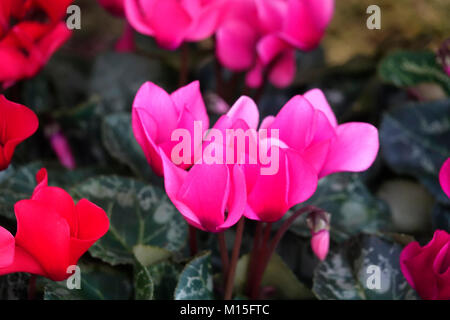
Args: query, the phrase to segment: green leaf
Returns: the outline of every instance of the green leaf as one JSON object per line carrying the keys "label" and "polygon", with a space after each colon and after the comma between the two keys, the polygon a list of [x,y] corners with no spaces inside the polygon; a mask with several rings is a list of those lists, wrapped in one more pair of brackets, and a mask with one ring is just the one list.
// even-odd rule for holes
{"label": "green leaf", "polygon": [[450,205],[446,205],[441,203],[436,203],[436,204],[433,209],[432,214],[433,228],[435,229],[439,229],[444,230],[448,232],[450,232]]}
{"label": "green leaf", "polygon": [[401,51],[392,54],[383,59],[379,67],[379,73],[382,79],[385,81],[401,87],[410,87],[422,83],[431,82],[439,84],[450,95],[450,79],[444,72],[441,67],[436,61],[436,54],[430,51],[420,51],[416,52],[406,51]]}
{"label": "green leaf", "polygon": [[71,194],[77,199],[86,198],[102,208],[107,212],[110,222],[110,228],[107,234],[98,241],[91,247],[90,252],[93,256],[113,265],[122,264],[133,264],[135,260],[133,250],[136,245],[146,245],[159,247],[174,252],[181,250],[184,246],[187,238],[187,225],[182,217],[167,197],[164,190],[143,183],[138,180],[116,176],[102,176],[92,178],[78,185],[71,190]]}
{"label": "green leaf", "polygon": [[[331,250],[326,260],[317,267],[314,274],[313,285],[313,291],[319,299],[358,300],[393,300],[418,299],[415,291],[409,286],[400,269],[399,260],[399,256],[402,250],[402,246],[374,236],[366,235],[362,235],[344,244],[337,249]],[[380,286],[373,288],[373,278],[376,274],[368,266],[374,266],[379,268],[380,272]]]}
{"label": "green leaf", "polygon": [[144,266],[149,266],[160,262],[168,259],[172,256],[172,252],[162,248],[151,246],[139,244],[133,247],[133,252],[137,260]]}
{"label": "green leaf", "polygon": [[146,267],[153,281],[154,287],[154,299],[161,300],[170,300],[174,298],[174,293],[177,285],[180,272],[178,265],[166,261]]}
{"label": "green leaf", "polygon": [[132,294],[132,286],[128,278],[125,274],[114,271],[109,269],[105,270],[101,269],[95,270],[86,269],[81,266],[81,289],[68,289],[67,285],[67,281],[54,282],[47,279],[41,280],[45,283],[44,296],[44,300],[127,300],[131,298]]}
{"label": "green leaf", "polygon": [[450,154],[450,99],[432,102],[411,104],[397,108],[390,112],[385,114],[382,121],[380,129],[380,140],[382,149],[382,153],[388,164],[393,170],[399,174],[405,174],[419,179],[429,190],[433,194],[443,203],[450,203],[448,199],[442,190],[439,183],[438,174],[441,167]]}
{"label": "green leaf", "polygon": [[139,263],[138,262],[135,266],[134,282],[135,288],[135,300],[152,300],[154,295],[154,286],[151,275],[146,267]]}
{"label": "green leaf", "polygon": [[109,115],[103,119],[102,132],[102,138],[103,144],[113,158],[126,165],[133,171],[136,176],[148,179],[151,175],[151,170],[143,152],[136,140],[132,128],[131,115],[128,113],[121,113],[117,114]]}
{"label": "green leaf", "polygon": [[205,253],[196,257],[186,265],[183,271],[181,272],[177,286],[175,290],[175,300],[210,300],[214,298],[213,293],[213,279],[210,252]]}
{"label": "green leaf", "polygon": [[[362,231],[371,232],[385,229],[390,222],[390,214],[389,209],[385,203],[372,195],[360,178],[358,174],[338,173],[326,177],[320,180],[316,191],[312,197],[303,205],[314,205],[330,213],[331,215],[331,235],[334,241],[342,241]],[[290,230],[302,236],[310,236],[310,232],[306,224],[306,214],[295,221]]]}
{"label": "green leaf", "polygon": [[[300,282],[293,272],[291,270],[277,254],[274,254],[271,259],[264,273],[261,285],[263,287],[270,287],[275,289],[275,295],[270,298],[281,299],[310,299],[314,297],[310,289]],[[236,270],[235,282],[234,284],[237,295],[243,295],[245,292],[245,288],[247,280],[247,274],[249,258],[249,255],[244,255],[239,259]]]}
{"label": "green leaf", "polygon": [[0,276],[0,300],[26,300],[28,297],[28,285],[30,277],[29,273],[14,273]]}
{"label": "green leaf", "polygon": [[95,62],[89,87],[91,95],[97,95],[101,97],[103,102],[97,111],[101,114],[110,114],[111,112],[130,111],[133,99],[140,86],[147,81],[152,81],[161,84],[163,75],[159,61],[153,60],[130,53],[124,53],[108,52],[98,57]]}

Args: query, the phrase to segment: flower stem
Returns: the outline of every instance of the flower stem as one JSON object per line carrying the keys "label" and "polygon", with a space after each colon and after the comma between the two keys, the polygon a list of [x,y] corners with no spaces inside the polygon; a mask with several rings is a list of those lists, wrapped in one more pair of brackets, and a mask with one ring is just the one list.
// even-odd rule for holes
{"label": "flower stem", "polygon": [[180,63],[179,81],[179,85],[180,87],[186,85],[188,80],[189,64],[189,45],[186,43],[184,43],[181,48],[181,55],[180,59],[181,65]]}
{"label": "flower stem", "polygon": [[189,226],[189,238],[190,252],[191,256],[195,256],[198,252],[197,236],[197,232],[196,228],[190,225]]}
{"label": "flower stem", "polygon": [[29,281],[28,288],[28,300],[34,300],[35,298],[36,288],[36,284],[37,276],[33,274],[32,274]]}
{"label": "flower stem", "polygon": [[253,241],[253,245],[248,265],[247,274],[247,285],[246,289],[247,295],[251,296],[250,295],[252,291],[254,279],[256,265],[256,261],[259,254],[259,252],[261,245],[261,240],[263,228],[263,223],[259,220],[256,225],[255,231],[255,235]]}
{"label": "flower stem", "polygon": [[230,264],[225,291],[224,299],[229,301],[232,297],[234,282],[235,273],[238,260],[241,246],[245,222],[244,218],[243,216],[239,222],[238,221],[235,239]]}
{"label": "flower stem", "polygon": [[225,232],[220,232],[222,233],[218,233],[219,247],[221,256],[223,273],[224,285],[226,286],[227,281],[227,277],[229,269],[229,257],[227,247],[226,245]]}
{"label": "flower stem", "polygon": [[249,275],[251,282],[249,286],[249,295],[251,299],[259,299],[260,295],[260,288],[264,273],[280,241],[286,232],[295,220],[304,213],[323,210],[313,206],[307,206],[298,210],[284,222],[271,241],[270,240],[271,223],[267,223],[264,230],[264,239],[261,247],[256,254],[252,253],[252,257],[250,263],[253,269]]}

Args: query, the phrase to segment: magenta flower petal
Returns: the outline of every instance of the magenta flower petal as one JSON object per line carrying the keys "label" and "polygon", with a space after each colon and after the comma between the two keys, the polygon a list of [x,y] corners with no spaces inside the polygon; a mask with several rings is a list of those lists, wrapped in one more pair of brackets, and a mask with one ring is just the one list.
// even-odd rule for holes
{"label": "magenta flower petal", "polygon": [[329,250],[329,244],[330,238],[329,231],[327,230],[322,230],[312,235],[311,242],[311,247],[314,253],[321,261],[325,260]]}
{"label": "magenta flower petal", "polygon": [[172,101],[174,102],[175,106],[180,114],[185,107],[189,111],[197,121],[201,121],[203,129],[207,130],[209,126],[209,118],[207,114],[205,104],[202,97],[200,89],[200,85],[199,81],[195,81],[183,87],[182,87],[175,91],[171,95]]}
{"label": "magenta flower petal", "polygon": [[378,131],[372,124],[352,122],[339,125],[336,130],[337,137],[331,143],[329,153],[325,164],[321,171],[319,176],[322,177],[332,173],[342,171],[359,172],[368,169],[374,161],[378,153],[379,145]]}
{"label": "magenta flower petal", "polygon": [[288,207],[291,207],[302,202],[303,202],[312,196],[316,190],[318,181],[318,177],[315,169],[294,150],[290,149],[286,149],[288,172],[288,186],[289,186],[287,202]]}
{"label": "magenta flower petal", "polygon": [[272,84],[277,87],[282,88],[289,86],[293,81],[295,77],[296,71],[296,65],[295,52],[292,48],[287,50],[284,50],[275,63],[270,71],[269,75],[269,79]]}
{"label": "magenta flower petal", "polygon": [[240,119],[244,120],[247,124],[249,128],[253,129],[257,129],[259,122],[259,112],[258,108],[255,103],[252,99],[246,96],[242,96],[237,100],[228,112],[227,115],[231,120],[232,123]]}
{"label": "magenta flower petal", "polygon": [[257,35],[253,29],[245,23],[238,21],[231,21],[219,28],[216,33],[216,54],[221,63],[228,68],[235,71],[242,71],[248,69],[254,64],[256,57],[256,52],[254,49],[257,39]]}
{"label": "magenta flower petal", "polygon": [[426,245],[422,247],[416,242],[409,243],[403,250],[400,256],[400,264],[402,272],[408,282],[418,293],[422,299],[429,299],[433,300],[440,299],[446,300],[450,299],[450,263],[449,252],[450,236],[447,232],[440,230],[436,230],[433,239]]}
{"label": "magenta flower petal", "polygon": [[[227,4],[226,0],[210,1],[210,4],[205,6],[206,7],[201,7],[201,2],[197,1],[184,1],[185,9],[189,11],[191,17],[195,17],[194,21],[193,21],[187,34],[186,39],[190,41],[199,41],[209,37],[214,33],[221,22],[223,17],[224,13],[227,9],[225,5]],[[190,10],[187,8],[187,4],[197,2]]]}
{"label": "magenta flower petal", "polygon": [[331,125],[335,128],[338,124],[336,117],[327,100],[325,96],[321,90],[319,89],[313,89],[308,91],[302,96],[308,100],[314,108],[323,112],[326,116]]}
{"label": "magenta flower petal", "polygon": [[286,49],[290,48],[290,46],[276,34],[269,34],[260,40],[257,45],[257,49],[258,55],[262,62],[265,66],[271,62]]}
{"label": "magenta flower petal", "polygon": [[275,117],[273,116],[269,116],[265,117],[262,121],[260,125],[260,129],[266,129],[270,127],[275,119]]}
{"label": "magenta flower petal", "polygon": [[[304,150],[312,140],[314,132],[312,124],[314,123],[315,111],[309,102],[303,96],[297,95],[289,100],[282,108],[269,128],[270,129],[279,129],[279,138],[290,147],[298,151]],[[295,135],[291,134],[295,131]]]}
{"label": "magenta flower petal", "polygon": [[262,0],[255,0],[257,10],[261,28],[265,33],[269,33],[278,31],[282,29],[284,18],[286,14],[287,10],[287,2],[284,0],[274,0],[270,1]]}
{"label": "magenta flower petal", "polygon": [[227,205],[228,209],[228,214],[226,219],[224,223],[220,225],[218,231],[222,231],[236,224],[241,218],[246,207],[247,199],[246,189],[245,178],[244,174],[240,166],[234,165],[231,172],[231,187],[228,201]]}
{"label": "magenta flower petal", "polygon": [[177,0],[165,0],[163,1],[156,1],[153,6],[152,11],[148,13],[150,16],[149,22],[154,32],[154,36],[159,45],[164,48],[171,50],[176,49],[182,43],[192,21],[190,16]]}
{"label": "magenta flower petal", "polygon": [[324,0],[320,1],[314,0],[288,0],[288,11],[283,30],[282,37],[292,45],[302,50],[310,50],[317,46],[323,36],[326,27],[331,19],[334,9],[334,0]]}
{"label": "magenta flower petal", "polygon": [[[134,29],[143,34],[150,36],[154,36],[154,31],[147,21],[147,17],[144,13],[141,7],[141,0],[126,0],[125,3],[125,10],[128,22],[132,25]],[[151,0],[149,1],[143,2],[150,6],[149,10],[153,10],[151,7],[155,1],[155,0]]]}
{"label": "magenta flower petal", "polygon": [[444,162],[444,163],[440,171],[439,176],[440,183],[442,188],[446,195],[450,198],[450,158]]}

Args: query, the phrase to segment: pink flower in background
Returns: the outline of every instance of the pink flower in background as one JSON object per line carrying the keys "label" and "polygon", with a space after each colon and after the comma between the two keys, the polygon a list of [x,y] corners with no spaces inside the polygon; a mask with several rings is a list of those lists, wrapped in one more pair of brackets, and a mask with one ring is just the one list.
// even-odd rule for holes
{"label": "pink flower in background", "polygon": [[[134,40],[134,30],[128,22],[126,21],[124,28],[123,34],[116,44],[115,49],[119,52],[133,52],[136,48]],[[125,0],[98,0],[99,4],[106,10],[113,15],[119,18],[125,18],[125,8],[124,4]]]}
{"label": "pink flower in background", "polygon": [[246,82],[249,87],[260,87],[266,73],[271,83],[279,87],[285,87],[292,83],[296,72],[295,49],[306,51],[313,49],[319,44],[332,17],[334,9],[334,0],[232,0],[229,6],[229,11],[217,32],[217,56],[223,65],[234,71],[243,71],[248,70]]}
{"label": "pink flower in background", "polygon": [[338,125],[336,118],[322,91],[317,88],[306,92],[303,96],[299,95],[292,98],[280,111],[276,117],[269,117],[264,120],[269,129],[279,129],[279,138],[291,148],[300,153],[315,169],[319,173],[319,178],[337,172],[360,172],[368,169],[374,161],[377,155],[379,147],[378,130],[372,125],[367,123],[353,122]]}
{"label": "pink flower in background", "polygon": [[129,22],[137,31],[143,34],[154,37],[159,45],[163,48],[171,50],[178,48],[184,41],[193,42],[203,40],[211,36],[216,30],[221,21],[227,1],[221,0],[125,0],[126,15]]}
{"label": "pink flower in background", "polygon": [[445,194],[450,198],[450,158],[444,162],[444,163],[440,171],[439,176],[440,183]]}
{"label": "pink flower in background", "polygon": [[426,245],[422,247],[417,242],[413,242],[407,245],[403,250],[400,256],[400,264],[403,275],[411,286],[415,289],[422,299],[431,300],[446,300],[450,299],[450,236],[447,232],[440,230],[435,231],[433,239]]}
{"label": "pink flower in background", "polygon": [[[170,140],[174,129],[186,129],[194,138],[194,121],[201,121],[203,133],[209,128],[209,119],[207,114],[205,105],[200,92],[199,82],[195,81],[188,85],[177,90],[170,95],[164,90],[153,83],[148,82],[141,86],[133,102],[132,119],[132,127],[137,141],[143,150],[148,161],[155,173],[161,176],[163,175],[163,169],[160,154],[161,150],[169,157],[171,157],[172,148],[179,142]],[[195,139],[192,139],[192,160],[195,154],[194,150],[199,146],[195,146]],[[189,165],[184,164],[179,165],[186,169]]]}
{"label": "pink flower in background", "polygon": [[164,178],[166,192],[173,203],[181,213],[187,222],[198,229],[210,232],[221,232],[232,226],[238,222],[242,216],[245,208],[246,200],[245,178],[241,168],[237,165],[230,166],[219,164],[195,164],[188,172],[174,165],[161,150],[163,164],[164,166]]}

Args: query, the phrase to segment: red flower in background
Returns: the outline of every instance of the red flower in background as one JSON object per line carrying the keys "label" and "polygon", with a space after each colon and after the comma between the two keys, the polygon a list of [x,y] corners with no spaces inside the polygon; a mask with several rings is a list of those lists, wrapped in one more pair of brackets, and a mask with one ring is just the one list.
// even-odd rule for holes
{"label": "red flower in background", "polygon": [[9,101],[2,95],[0,95],[0,171],[6,169],[9,165],[13,156],[14,151],[17,145],[32,135],[37,129],[39,124],[38,119],[32,110],[22,105]]}
{"label": "red flower in background", "polygon": [[67,7],[73,0],[2,0],[0,4],[0,60],[2,63],[0,70],[0,82],[3,87],[7,87],[19,80],[33,76],[45,65],[52,55],[70,36],[70,32],[61,20],[66,13]]}
{"label": "red flower in background", "polygon": [[62,281],[71,275],[67,272],[67,268],[72,265],[76,265],[79,258],[99,239],[109,230],[109,220],[104,210],[85,199],[80,200],[77,205],[66,191],[57,187],[48,187],[47,182],[47,171],[43,168],[35,175],[38,183],[30,200],[21,200],[15,204],[15,212],[17,220],[17,232],[15,238],[6,230],[0,227],[0,275],[17,272],[27,272],[47,277],[55,281]]}

